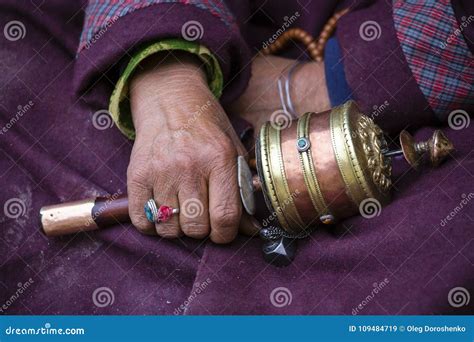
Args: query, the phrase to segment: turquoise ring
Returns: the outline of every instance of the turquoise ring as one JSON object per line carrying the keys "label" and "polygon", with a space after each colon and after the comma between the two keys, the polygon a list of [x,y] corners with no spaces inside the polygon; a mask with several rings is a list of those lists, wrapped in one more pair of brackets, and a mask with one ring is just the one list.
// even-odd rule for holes
{"label": "turquoise ring", "polygon": [[154,199],[149,199],[145,204],[144,209],[146,217],[149,222],[155,223],[158,217],[158,208]]}

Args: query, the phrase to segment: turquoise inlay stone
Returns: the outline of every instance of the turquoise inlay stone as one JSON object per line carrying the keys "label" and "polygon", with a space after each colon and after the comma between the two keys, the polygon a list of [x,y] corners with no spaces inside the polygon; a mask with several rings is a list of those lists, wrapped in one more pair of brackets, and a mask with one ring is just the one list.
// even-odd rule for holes
{"label": "turquoise inlay stone", "polygon": [[297,140],[297,148],[299,152],[304,152],[308,150],[310,146],[310,141],[306,138],[302,137]]}
{"label": "turquoise inlay stone", "polygon": [[153,223],[154,222],[153,218],[153,214],[151,209],[149,207],[147,203],[144,208],[147,219],[149,221]]}

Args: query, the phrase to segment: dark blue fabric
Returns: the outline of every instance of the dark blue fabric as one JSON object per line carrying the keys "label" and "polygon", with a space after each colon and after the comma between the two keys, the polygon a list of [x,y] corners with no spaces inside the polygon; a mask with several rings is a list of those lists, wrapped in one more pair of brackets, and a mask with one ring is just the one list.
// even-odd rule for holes
{"label": "dark blue fabric", "polygon": [[341,50],[338,42],[335,37],[331,37],[326,43],[324,61],[325,59],[325,66],[326,80],[330,102],[332,107],[339,105],[351,99],[351,92],[346,80],[342,58]]}

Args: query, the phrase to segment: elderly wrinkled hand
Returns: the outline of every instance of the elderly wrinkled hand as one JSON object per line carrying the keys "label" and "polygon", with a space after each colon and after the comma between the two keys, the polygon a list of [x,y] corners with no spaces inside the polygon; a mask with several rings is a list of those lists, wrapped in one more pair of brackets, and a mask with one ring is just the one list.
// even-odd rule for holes
{"label": "elderly wrinkled hand", "polygon": [[[242,211],[237,180],[236,157],[246,154],[232,127],[226,114],[207,86],[205,73],[199,68],[199,62],[190,55],[184,53],[170,57],[155,56],[143,62],[141,70],[132,79],[130,93],[130,101],[136,136],[127,173],[130,216],[133,224],[143,233],[154,234],[169,238],[185,235],[195,238],[203,238],[209,235],[211,240],[217,243],[226,243],[232,241],[237,233]],[[165,205],[172,208],[179,208],[179,213],[171,216],[168,221],[153,224],[147,220],[144,211],[144,204],[150,199],[154,199],[158,206]]]}

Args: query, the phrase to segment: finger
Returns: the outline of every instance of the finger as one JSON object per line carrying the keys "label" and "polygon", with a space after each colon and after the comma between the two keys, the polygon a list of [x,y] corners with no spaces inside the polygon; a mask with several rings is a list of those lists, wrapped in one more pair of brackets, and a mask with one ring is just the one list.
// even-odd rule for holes
{"label": "finger", "polygon": [[245,157],[248,155],[248,152],[242,143],[227,114],[224,115],[220,116],[219,115],[221,125],[226,134],[231,140],[233,144],[235,149],[237,150],[238,155],[241,155]]}
{"label": "finger", "polygon": [[149,235],[156,235],[156,231],[153,223],[150,222],[146,217],[144,207],[146,203],[152,196],[152,187],[144,182],[140,176],[128,175],[127,180],[127,189],[129,205],[129,215],[133,224],[141,233]]}
{"label": "finger", "polygon": [[181,185],[178,196],[180,205],[179,221],[181,229],[185,235],[193,238],[200,239],[204,238],[209,235],[210,231],[207,181],[203,178],[193,180],[192,177],[189,181]]}
{"label": "finger", "polygon": [[[153,196],[158,208],[163,205],[173,208],[179,208],[179,205],[177,191],[177,187],[174,180],[168,181],[166,178],[160,177],[155,183],[153,190]],[[182,232],[179,225],[179,215],[173,214],[168,220],[163,222],[155,223],[155,227],[157,234],[165,238],[175,238],[181,236]]]}
{"label": "finger", "polygon": [[225,164],[212,170],[209,181],[209,201],[210,213],[211,231],[210,236],[212,241],[216,243],[227,243],[233,240],[237,233],[242,210],[241,206],[237,180],[237,175],[236,160],[234,156],[232,160],[228,160]]}
{"label": "finger", "polygon": [[244,156],[247,160],[248,158],[248,152],[246,148],[244,146],[238,135],[233,127],[230,127],[232,128],[228,130],[228,134],[229,134],[232,141],[237,151],[237,154],[241,156]]}
{"label": "finger", "polygon": [[239,232],[243,234],[251,237],[256,236],[259,232],[261,228],[261,227],[258,221],[252,216],[243,211],[242,216],[240,222],[239,228]]}

